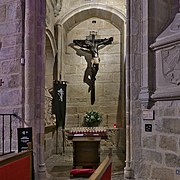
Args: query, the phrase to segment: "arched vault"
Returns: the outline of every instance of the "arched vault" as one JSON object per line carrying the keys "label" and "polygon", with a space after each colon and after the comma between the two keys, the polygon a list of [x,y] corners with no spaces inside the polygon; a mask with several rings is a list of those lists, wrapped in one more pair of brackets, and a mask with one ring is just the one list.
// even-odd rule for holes
{"label": "arched vault", "polygon": [[116,28],[120,30],[120,32],[124,32],[125,16],[121,11],[112,7],[100,4],[95,4],[91,5],[85,5],[78,8],[68,13],[61,18],[58,17],[56,23],[57,24],[63,25],[64,28],[66,32],[68,32],[72,30],[75,26],[84,21],[90,18],[95,17],[105,20],[109,22],[115,26]]}

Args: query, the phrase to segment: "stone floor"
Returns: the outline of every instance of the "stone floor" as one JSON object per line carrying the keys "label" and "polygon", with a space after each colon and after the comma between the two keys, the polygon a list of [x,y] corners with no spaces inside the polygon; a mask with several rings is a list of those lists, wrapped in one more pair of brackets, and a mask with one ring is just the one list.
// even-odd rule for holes
{"label": "stone floor", "polygon": [[[67,155],[54,155],[47,159],[46,162],[46,166],[48,174],[48,176],[47,174],[48,180],[69,180],[70,178],[70,171],[72,167],[72,155],[67,153],[65,154]],[[118,171],[114,170],[112,173],[112,180],[123,180],[123,171]],[[77,180],[81,180],[86,179],[88,178],[74,178]]]}

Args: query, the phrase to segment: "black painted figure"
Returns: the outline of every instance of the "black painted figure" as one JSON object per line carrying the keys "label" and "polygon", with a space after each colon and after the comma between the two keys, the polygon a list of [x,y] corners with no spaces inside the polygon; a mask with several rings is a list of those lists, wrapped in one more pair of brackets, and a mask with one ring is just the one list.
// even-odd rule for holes
{"label": "black painted figure", "polygon": [[112,43],[113,39],[113,37],[111,37],[107,39],[106,38],[102,39],[95,39],[95,35],[93,33],[92,35],[92,39],[80,40],[73,40],[73,44],[74,43],[79,46],[83,48],[89,49],[92,55],[92,58],[97,57],[98,57],[98,49],[100,45],[107,45]]}
{"label": "black painted figure", "polygon": [[93,33],[92,35],[92,39],[80,40],[73,40],[73,43],[78,46],[82,48],[90,51],[92,57],[91,60],[91,72],[90,76],[91,80],[91,86],[89,86],[91,91],[91,104],[94,104],[95,100],[95,85],[96,75],[99,69],[99,64],[100,60],[98,52],[100,48],[107,45],[112,44],[113,38],[113,37],[101,39],[95,39],[95,35]]}

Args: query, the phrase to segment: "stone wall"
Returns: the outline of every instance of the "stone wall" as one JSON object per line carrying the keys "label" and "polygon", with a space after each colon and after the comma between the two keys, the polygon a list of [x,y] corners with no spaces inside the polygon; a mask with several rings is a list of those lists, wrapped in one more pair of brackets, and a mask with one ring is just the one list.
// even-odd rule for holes
{"label": "stone wall", "polygon": [[[1,8],[0,25],[1,26],[0,31],[0,40],[1,44],[0,49],[0,73],[2,81],[4,82],[0,88],[1,92],[0,102],[1,108],[1,112],[7,112],[11,113],[16,111],[17,110],[13,108],[16,106],[18,112],[18,109],[21,108],[21,100],[20,95],[22,94],[21,89],[22,91],[22,80],[21,63],[20,58],[21,60],[22,47],[21,49],[22,43],[22,18],[21,5],[20,1],[16,0],[18,1],[1,1],[0,8]],[[20,113],[22,111],[20,110],[19,110]]]}
{"label": "stone wall", "polygon": [[[161,84],[157,84],[158,76],[161,72],[156,70],[156,58],[155,53],[149,47],[170,23],[173,19],[178,9],[179,4],[178,0],[171,1],[167,0],[150,1],[146,0],[130,0],[131,4],[130,12],[131,16],[130,36],[131,40],[129,45],[130,49],[131,95],[130,114],[131,132],[131,156],[133,168],[137,178],[148,179],[157,179],[174,180],[179,179],[180,163],[179,165],[180,153],[179,100],[179,96],[166,98],[164,100],[151,96]],[[63,66],[62,72],[65,79],[69,81],[68,87],[67,127],[80,126],[84,112],[91,109],[90,105],[90,95],[88,92],[88,87],[82,82],[85,68],[87,64],[84,57],[79,57],[74,50],[69,45],[73,39],[83,39],[88,36],[90,30],[97,30],[97,36],[101,38],[114,36],[114,43],[100,50],[100,55],[101,59],[100,66],[96,81],[96,104],[92,107],[103,113],[104,121],[102,125],[111,127],[118,119],[117,112],[121,113],[122,104],[119,105],[119,96],[121,77],[123,69],[123,53],[121,48],[123,44],[120,27],[123,23],[117,16],[117,11],[121,17],[125,14],[125,1],[113,0],[92,0],[62,1],[62,8],[57,7],[56,1],[50,0],[47,7],[47,19],[46,24],[48,26],[50,41],[47,45],[49,64],[51,67],[50,71],[46,71],[48,88],[51,86],[53,70],[52,71],[53,61],[56,53],[55,42],[56,36],[54,31],[56,22],[60,30],[57,38],[63,43],[58,45],[60,56],[58,57]],[[45,144],[45,157],[49,157],[55,151],[54,146],[56,134],[53,131],[47,132],[44,139],[44,78],[45,74],[44,47],[45,42],[44,25],[44,1],[26,0],[26,20],[23,21],[24,13],[22,1],[18,0],[0,0],[0,7],[0,113],[15,113],[18,115],[13,124],[13,130],[23,125],[28,126],[32,126],[36,130],[33,135],[35,160],[35,173],[37,178],[44,173],[44,142]],[[113,136],[112,140],[116,139],[114,145],[119,146],[124,143],[124,130]],[[143,110],[148,109],[154,111],[154,116],[153,120],[144,120],[142,114]],[[13,150],[17,150],[17,131],[13,131]],[[152,132],[145,132],[145,124],[152,125]],[[66,22],[64,29],[61,26],[70,16],[75,17]],[[172,86],[179,93],[179,83]],[[86,12],[83,17],[78,14],[80,10]],[[167,88],[167,82],[163,82],[163,89]],[[20,59],[25,57],[25,66]],[[23,39],[25,40],[27,47],[23,46]],[[23,34],[24,31],[23,26],[26,30],[25,38]],[[32,6],[37,5],[37,9]],[[96,24],[91,23],[96,20]],[[53,148],[47,148],[52,145]],[[90,20],[93,16],[97,16]],[[71,25],[70,29],[67,25]]]}
{"label": "stone wall", "polygon": [[[2,0],[0,3],[0,81],[4,82],[0,86],[0,114],[9,114],[16,113],[21,119],[13,118],[13,136],[12,134],[13,140],[13,150],[17,150],[17,128],[23,123],[21,118],[23,113],[22,108],[22,104],[23,100],[22,98],[23,94],[22,90],[23,88],[22,84],[23,80],[23,74],[21,62],[22,52],[22,46],[23,42],[22,37],[23,28],[22,30],[23,16],[23,11],[22,6],[20,0]],[[0,124],[2,124],[2,119],[0,119]],[[9,136],[5,134],[5,137]],[[8,131],[5,132],[8,133]]]}
{"label": "stone wall", "polygon": [[44,173],[43,149],[44,121],[44,70],[44,59],[45,51],[44,53],[45,27],[45,11],[44,7],[45,7],[44,1],[38,1],[28,0],[24,1],[18,0],[1,0],[0,3],[0,78],[4,82],[0,88],[0,113],[9,114],[15,113],[16,117],[13,121],[13,150],[17,151],[17,127],[32,127],[33,131],[34,159],[35,176],[41,179],[39,175]]}
{"label": "stone wall", "polygon": [[[125,36],[124,32],[125,10],[125,1],[99,1],[95,0],[91,1],[82,0],[77,2],[69,1],[62,1],[62,8],[58,16],[56,16],[56,20],[58,32],[58,61],[59,65],[58,76],[62,80],[68,81],[67,88],[67,103],[66,124],[66,128],[70,128],[80,126],[82,126],[83,116],[85,112],[91,110],[91,109],[96,110],[103,114],[103,122],[100,126],[106,126],[111,131],[115,123],[120,129],[113,129],[117,133],[112,133],[108,141],[101,144],[102,153],[107,153],[108,148],[113,146],[115,168],[119,170],[124,167],[125,144],[124,115],[124,100],[125,96],[124,89],[124,50],[125,42],[124,38]],[[114,39],[113,44],[105,47],[99,50],[100,59],[100,65],[96,80],[96,100],[94,105],[92,107],[90,100],[90,93],[88,93],[88,85],[83,82],[84,74],[87,67],[87,59],[90,60],[91,56],[87,57],[79,53],[80,51],[78,46],[72,46],[73,39],[85,39],[90,33],[90,31],[97,31],[97,38],[108,38],[112,36]],[[113,144],[108,142],[113,142]]]}
{"label": "stone wall", "polygon": [[[178,111],[179,102],[177,101],[172,102],[172,101],[167,102],[163,101],[164,102],[157,102],[154,107],[154,112],[155,116],[154,120],[142,120],[142,152],[143,166],[140,172],[142,177],[149,177],[155,179],[159,179],[163,178],[169,180],[173,179],[175,180],[179,178],[177,174],[176,175],[176,170],[179,170],[179,143],[179,115]],[[152,132],[145,132],[144,129],[145,124],[152,124]],[[163,174],[160,173],[163,172]]]}
{"label": "stone wall", "polygon": [[[70,31],[67,35],[67,44],[66,49],[64,55],[64,65],[65,73],[64,77],[67,82],[68,80],[67,93],[67,117],[66,126],[67,128],[72,127],[81,126],[85,112],[92,110],[92,109],[100,112],[103,116],[103,121],[102,126],[106,126],[113,127],[117,120],[117,115],[119,112],[118,105],[120,89],[120,69],[122,69],[119,62],[123,60],[120,57],[120,43],[121,39],[119,30],[114,27],[109,23],[103,20],[95,18],[91,18],[81,23]],[[85,75],[85,71],[87,71],[87,67],[91,59],[91,55],[80,50],[78,46],[71,46],[74,39],[85,39],[90,33],[90,31],[96,31],[97,33],[96,38],[108,38],[112,36],[114,39],[112,45],[108,45],[102,49],[99,50],[100,61],[99,70],[96,77],[95,87],[96,89],[96,97],[95,104],[91,106],[90,97],[90,93],[88,93],[88,84],[83,82]],[[96,20],[95,24],[91,23]]]}
{"label": "stone wall", "polygon": [[45,131],[44,146],[44,156],[45,160],[50,157],[54,154],[59,154],[61,155],[63,151],[62,135],[62,131],[60,130],[61,129],[57,130],[55,125],[49,126],[51,125],[49,125],[45,127]]}
{"label": "stone wall", "polygon": [[[111,127],[118,122],[119,127],[123,127],[122,121],[124,108],[122,104],[123,100],[120,101],[124,95],[121,85],[123,86],[124,59],[123,58],[124,54],[123,49],[124,36],[123,27],[121,32],[112,25],[116,17],[110,13],[102,14],[103,10],[100,16],[102,19],[95,18],[93,19],[85,20],[73,29],[69,28],[70,32],[62,27],[64,22],[64,19],[70,15],[68,14],[78,13],[82,7],[95,7],[95,5],[99,6],[104,9],[108,7],[114,8],[125,14],[125,1],[106,1],[105,4],[99,1],[92,1],[80,0],[81,7],[78,2],[74,3],[71,1],[59,1],[62,2],[58,15],[53,13],[56,9],[56,5],[55,1],[47,1],[46,16],[46,24],[47,28],[51,33],[51,40],[57,42],[58,54],[58,71],[57,78],[59,79],[68,81],[68,91],[67,98],[68,96],[67,113],[67,128],[70,127],[82,125],[82,117],[85,112],[92,109],[100,111],[104,117],[103,125],[107,125]],[[99,79],[99,83],[96,84],[96,95],[98,104],[95,104],[93,108],[90,105],[90,93],[88,93],[88,86],[83,81],[84,72],[86,68],[87,64],[84,58],[78,56],[73,48],[69,46],[72,43],[73,39],[82,39],[89,35],[90,31],[97,31],[98,35],[97,38],[103,38],[113,36],[114,40],[113,45],[110,45],[101,50],[100,55],[102,59],[101,63],[102,65],[98,73]],[[46,82],[48,89],[52,79],[48,77],[52,76],[52,65],[55,66],[51,51],[52,46],[48,45],[46,53],[47,54],[46,61]],[[54,34],[55,22],[57,23],[58,37]],[[94,14],[89,16],[88,12],[83,15],[85,19],[89,17],[98,16]],[[106,19],[111,19],[112,23],[105,22],[106,16],[110,16]],[[81,22],[81,17],[77,15],[78,21]],[[67,23],[67,26],[74,26],[78,24],[71,25]],[[98,23],[91,23],[94,19]],[[108,100],[108,107],[106,102],[102,99]],[[118,26],[124,26],[123,24]],[[46,44],[49,44],[48,40]]]}
{"label": "stone wall", "polygon": [[[131,78],[131,85],[132,89],[131,104],[132,110],[131,114],[132,136],[132,146],[133,150],[132,154],[133,166],[135,171],[135,175],[137,178],[148,179],[158,179],[174,180],[179,179],[179,175],[175,173],[179,168],[179,153],[180,149],[179,142],[179,129],[178,131],[179,123],[179,102],[178,98],[170,99],[172,98],[164,98],[162,102],[162,98],[155,98],[155,96],[150,96],[157,91],[159,84],[164,86],[164,92],[169,86],[165,87],[165,83],[163,81],[159,81],[159,76],[162,72],[158,67],[159,60],[153,51],[148,48],[153,43],[154,43],[158,35],[162,33],[174,18],[178,8],[178,1],[174,2],[166,1],[139,1],[139,3],[133,3],[135,9],[131,9],[132,14],[131,19],[136,26],[131,26],[132,29],[131,34],[132,39],[131,50],[132,55],[131,58],[131,71],[132,69]],[[143,118],[143,113],[147,109],[155,114],[152,120],[147,120]],[[145,131],[145,125],[152,125],[152,132]],[[142,44],[143,47],[139,46],[138,50],[134,44]],[[139,54],[142,54],[142,59],[140,58]],[[144,10],[141,13],[140,9]]]}

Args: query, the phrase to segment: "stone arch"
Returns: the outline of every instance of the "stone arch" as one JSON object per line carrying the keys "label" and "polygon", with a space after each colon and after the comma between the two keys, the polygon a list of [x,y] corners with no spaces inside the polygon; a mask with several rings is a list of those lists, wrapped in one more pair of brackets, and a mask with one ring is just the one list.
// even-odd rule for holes
{"label": "stone arch", "polygon": [[56,45],[55,40],[52,35],[50,31],[46,29],[46,47],[45,45],[46,51],[45,70],[45,81],[47,80],[46,79],[50,79],[51,81],[51,87],[50,86],[50,82],[45,82],[45,84],[47,89],[48,88],[52,88],[53,83],[53,79],[54,80],[56,76],[56,72],[54,72],[56,68],[56,59],[57,49]]}
{"label": "stone arch", "polygon": [[[55,22],[58,26],[58,42],[59,40],[58,45],[61,47],[58,47],[58,60],[59,64],[63,64],[62,61],[64,61],[63,57],[63,53],[66,48],[64,46],[67,44],[62,41],[67,37],[66,35],[74,28],[82,22],[91,18],[95,17],[106,21],[113,25],[120,33],[120,52],[119,56],[120,62],[120,69],[121,67],[119,74],[121,79],[120,80],[120,88],[118,89],[119,97],[117,97],[117,106],[115,107],[116,111],[115,120],[117,120],[120,116],[122,120],[119,120],[118,124],[121,128],[116,135],[121,138],[118,138],[117,142],[115,142],[118,147],[119,152],[117,153],[120,160],[120,161],[124,162],[125,158],[125,153],[124,155],[125,149],[125,125],[124,127],[125,119],[125,103],[124,96],[125,92],[124,67],[125,67],[124,62],[125,36],[125,16],[121,11],[116,9],[112,7],[99,4],[95,4],[91,5],[85,5],[75,9],[62,17],[58,17],[60,18]],[[78,124],[81,120],[82,114],[81,112],[77,117],[73,114],[73,121],[78,121]],[[61,72],[58,74],[61,74],[62,80],[67,80],[63,78],[64,76],[63,74],[65,70],[63,70],[63,65],[61,65]],[[73,124],[71,122],[72,117],[69,117],[68,122],[69,120],[69,124]],[[112,117],[106,117],[105,118],[109,119]],[[70,87],[70,83],[68,86]]]}
{"label": "stone arch", "polygon": [[51,32],[49,28],[46,28],[46,38],[47,36],[50,42],[53,54],[53,57],[55,57],[57,52],[57,46],[55,40],[55,38],[54,38],[52,33]]}
{"label": "stone arch", "polygon": [[[121,138],[119,138],[117,142],[115,142],[118,147],[120,147],[119,149],[121,154],[120,154],[122,158],[120,161],[124,162],[125,154],[124,155],[125,149],[125,128],[124,124],[125,118],[125,102],[124,97],[125,91],[124,68],[125,67],[124,62],[125,37],[125,15],[119,10],[112,7],[100,4],[93,4],[89,5],[85,5],[75,9],[61,17],[59,16],[58,15],[56,23],[58,38],[58,57],[57,55],[58,61],[58,75],[60,78],[60,80],[66,80],[63,75],[65,70],[63,63],[64,59],[63,54],[66,50],[65,46],[67,45],[65,41],[67,37],[66,35],[75,27],[82,22],[89,19],[94,17],[97,18],[104,20],[112,24],[120,33],[120,44],[121,52],[123,52],[119,54],[120,64],[121,62],[121,68],[119,73],[121,78],[120,83],[120,88],[122,88],[118,90],[119,95],[118,100],[118,107],[115,108],[117,109],[123,108],[124,109],[120,111],[123,121],[121,125],[122,129],[116,135]],[[70,119],[69,124],[71,124],[71,119],[73,119],[73,122],[80,119],[82,113],[75,116],[74,113],[72,118],[71,116],[68,120]],[[74,109],[71,107],[73,112]],[[67,85],[70,87],[70,84]],[[77,111],[75,108],[75,112]]]}
{"label": "stone arch", "polygon": [[63,50],[62,45],[63,47],[62,40],[63,42],[62,36],[63,38],[64,32],[66,34],[70,31],[76,26],[80,23],[90,18],[95,17],[109,22],[110,23],[120,31],[121,39],[121,45],[122,43],[121,49],[122,53],[120,58],[124,59],[125,51],[125,34],[126,30],[125,21],[126,17],[124,12],[120,10],[113,7],[101,4],[96,3],[94,4],[88,5],[84,5],[73,10],[69,12],[63,16],[59,16],[56,21],[55,24],[58,30],[58,74],[58,80],[59,78],[63,80],[62,59],[62,54]]}
{"label": "stone arch", "polygon": [[[57,25],[59,29],[58,30],[58,58],[59,68],[58,73],[62,79],[60,80],[64,80],[64,71],[62,66],[63,57],[62,53],[64,50],[63,44],[64,45],[66,44],[62,43],[63,41],[63,36],[69,32],[76,26],[82,22],[93,17],[101,19],[106,21],[113,25],[113,26],[119,30],[120,34],[121,52],[120,56],[121,62],[120,61],[122,70],[120,70],[121,82],[122,83],[120,86],[121,90],[120,90],[122,94],[118,95],[121,100],[121,104],[117,106],[120,107],[124,106],[125,101],[123,96],[125,92],[124,88],[125,86],[125,82],[124,78],[125,70],[124,71],[125,63],[124,57],[125,51],[125,13],[120,10],[113,7],[101,4],[95,3],[97,4],[85,5],[84,5],[73,10],[67,13],[63,16],[58,18],[56,22],[56,26]],[[120,116],[124,119],[125,115],[124,114]],[[120,125],[124,126],[124,122]]]}
{"label": "stone arch", "polygon": [[54,121],[51,110],[52,110],[52,94],[51,94],[53,86],[53,82],[56,78],[57,74],[57,63],[56,59],[57,51],[57,47],[55,39],[53,35],[49,29],[47,27],[46,29],[46,37],[45,54],[45,119],[45,126],[49,126],[54,124]]}
{"label": "stone arch", "polygon": [[63,80],[62,69],[62,61],[61,63],[62,57],[62,50],[63,52],[62,45],[63,47],[62,40],[63,34],[66,33],[66,34],[70,31],[76,26],[80,23],[90,18],[95,17],[109,22],[110,23],[120,31],[121,39],[121,45],[122,43],[121,49],[122,53],[120,58],[124,59],[125,52],[125,48],[126,44],[125,37],[126,30],[125,21],[126,20],[125,13],[113,7],[101,4],[96,3],[94,4],[88,5],[84,5],[73,10],[62,16],[62,18],[59,16],[56,21],[55,24],[58,30],[58,62],[59,64],[58,69],[58,73],[57,73]]}
{"label": "stone arch", "polygon": [[118,29],[122,31],[123,30],[124,32],[125,14],[122,12],[121,11],[109,6],[100,4],[94,4],[92,5],[86,5],[79,7],[63,16],[62,18],[57,20],[56,24],[60,24],[63,25],[63,26],[67,32],[69,31],[78,24],[83,21],[91,17],[95,17],[100,18],[106,20],[110,22]]}

